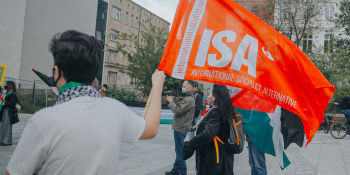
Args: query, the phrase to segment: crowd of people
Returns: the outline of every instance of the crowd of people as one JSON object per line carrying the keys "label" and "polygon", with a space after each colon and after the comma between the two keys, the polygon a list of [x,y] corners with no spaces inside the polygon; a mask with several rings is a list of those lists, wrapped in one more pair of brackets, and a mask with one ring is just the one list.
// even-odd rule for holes
{"label": "crowd of people", "polygon": [[[50,48],[54,61],[53,70],[53,80],[59,91],[56,105],[41,110],[35,113],[26,126],[7,167],[7,175],[24,174],[48,174],[52,175],[75,174],[95,174],[112,175],[116,174],[121,142],[130,143],[143,139],[150,139],[155,137],[157,133],[160,119],[162,91],[165,78],[165,73],[156,70],[152,76],[152,88],[146,106],[143,117],[138,117],[126,106],[117,100],[106,97],[102,98],[108,88],[105,84],[99,91],[95,80],[101,61],[102,45],[93,37],[77,31],[71,30],[55,35],[51,41]],[[227,141],[230,134],[230,128],[229,123],[235,115],[235,111],[231,101],[231,97],[226,86],[214,84],[206,100],[199,88],[198,82],[187,80],[183,82],[181,99],[166,95],[168,106],[174,114],[172,127],[173,131],[176,157],[172,169],[164,174],[169,175],[187,175],[186,160],[195,154],[196,160],[196,170],[198,175],[233,175],[234,155],[228,152]],[[5,85],[1,98],[2,102],[0,116],[0,145],[12,145],[12,125],[18,122],[18,107],[20,103],[17,97],[16,84],[9,80]],[[267,174],[266,170],[265,155],[257,150],[248,138],[249,160],[252,175],[262,175]],[[349,118],[349,109],[345,109],[344,114]],[[190,140],[184,141],[188,133]],[[206,110],[207,102],[211,108]],[[206,115],[202,115],[206,111]]]}

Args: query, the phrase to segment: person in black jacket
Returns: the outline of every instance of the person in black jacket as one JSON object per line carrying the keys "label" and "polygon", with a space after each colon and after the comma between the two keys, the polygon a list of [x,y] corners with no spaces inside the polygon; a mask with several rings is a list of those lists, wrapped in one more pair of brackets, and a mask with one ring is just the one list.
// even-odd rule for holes
{"label": "person in black jacket", "polygon": [[[194,81],[193,83],[193,87],[195,91],[194,95],[195,101],[195,110],[193,118],[192,125],[195,126],[197,121],[200,116],[204,111],[205,110],[205,106],[204,95],[199,88],[199,83]],[[195,135],[195,131],[191,131],[189,134],[189,139],[192,140]]]}
{"label": "person in black jacket", "polygon": [[9,82],[6,82],[5,89],[7,92],[5,96],[3,105],[0,114],[1,129],[0,132],[0,144],[1,146],[5,146],[12,145],[12,125],[18,122],[19,122],[19,120],[17,112],[16,105],[18,101],[16,94],[17,93],[15,83],[11,81],[7,81]]}
{"label": "person in black jacket", "polygon": [[230,96],[228,90],[226,86],[220,85],[215,84],[208,98],[208,100],[213,107],[207,114],[199,123],[196,135],[193,139],[185,143],[183,149],[183,158],[188,160],[196,151],[196,165],[197,175],[233,175],[233,155],[226,152],[228,148],[224,147],[226,142],[228,146],[227,140],[230,134],[229,129],[229,121],[233,119],[234,115],[234,109],[232,105]]}

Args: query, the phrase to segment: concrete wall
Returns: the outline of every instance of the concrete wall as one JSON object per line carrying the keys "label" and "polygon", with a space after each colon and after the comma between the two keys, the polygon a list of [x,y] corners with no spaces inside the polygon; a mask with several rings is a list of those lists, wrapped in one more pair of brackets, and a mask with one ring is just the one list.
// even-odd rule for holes
{"label": "concrete wall", "polygon": [[97,7],[97,0],[27,0],[25,14],[22,48],[20,76],[21,79],[30,80],[39,79],[31,72],[31,67],[35,67],[44,73],[50,75],[52,74],[53,60],[52,56],[48,50],[49,43],[54,34],[72,29],[80,31],[94,36],[95,30]]}
{"label": "concrete wall", "polygon": [[20,74],[20,65],[22,49],[23,30],[24,24],[25,14],[26,0],[8,0],[0,2],[0,64],[8,65],[7,71],[5,76],[14,78],[18,79]]}

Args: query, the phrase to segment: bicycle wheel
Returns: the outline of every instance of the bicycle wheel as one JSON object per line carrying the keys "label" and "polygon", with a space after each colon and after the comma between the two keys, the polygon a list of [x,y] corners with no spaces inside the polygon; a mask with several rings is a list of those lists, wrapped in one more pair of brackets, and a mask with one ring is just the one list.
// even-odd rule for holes
{"label": "bicycle wheel", "polygon": [[347,128],[344,124],[340,123],[333,123],[330,127],[330,132],[333,138],[337,139],[341,139],[345,137],[347,134]]}

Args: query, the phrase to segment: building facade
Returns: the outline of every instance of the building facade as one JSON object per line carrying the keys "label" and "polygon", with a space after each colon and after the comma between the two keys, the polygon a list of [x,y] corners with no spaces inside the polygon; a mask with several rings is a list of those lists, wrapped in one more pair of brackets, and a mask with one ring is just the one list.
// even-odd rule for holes
{"label": "building facade", "polygon": [[[342,28],[336,27],[334,20],[338,17],[336,17],[340,12],[340,2],[343,0],[328,0],[323,2],[321,0],[318,5],[312,7],[316,10],[310,13],[315,14],[315,17],[311,18],[308,23],[306,27],[305,33],[302,37],[299,47],[304,53],[323,53],[321,54],[333,53],[333,48],[331,42],[344,31]],[[283,34],[289,38],[293,41],[297,40],[296,39],[295,34],[295,30],[291,30],[292,26],[290,21],[286,20],[285,22],[288,23],[279,31]],[[276,0],[275,3],[276,9],[275,14],[280,16],[284,16],[283,11],[281,13],[279,9],[287,8],[291,9],[295,8],[294,5],[288,5],[285,7],[280,8],[278,4],[280,0]],[[305,9],[297,14],[307,13],[305,5],[300,5],[298,9]],[[279,23],[281,22],[275,19],[275,24]],[[302,28],[303,26],[299,24],[298,28]],[[304,24],[305,22],[301,20],[301,24]],[[299,19],[300,18],[304,17],[302,16],[299,15]]]}
{"label": "building facade", "polygon": [[[121,35],[126,35],[131,37],[140,43],[143,43],[142,32],[146,32],[150,30],[150,26],[154,26],[169,31],[170,23],[154,14],[131,0],[110,0],[108,4],[107,25],[106,29],[105,42],[104,57],[102,75],[102,84],[106,84],[111,87],[124,88],[133,89],[132,78],[128,74],[127,66],[129,65],[127,54],[117,50],[121,45],[128,53],[132,53],[136,51],[136,45],[131,41],[119,39]],[[96,33],[97,39],[100,34]]]}
{"label": "building facade", "polygon": [[[96,22],[97,0],[61,0],[57,1],[53,0],[8,0],[0,2],[0,64],[8,65],[5,80],[13,80],[22,88],[32,88],[33,80],[40,80],[31,70],[33,67],[48,75],[52,75],[53,62],[53,58],[49,50],[49,42],[56,33],[68,30],[76,30],[86,33],[90,35],[94,35]],[[48,88],[43,84],[37,84],[36,88]]]}
{"label": "building facade", "polygon": [[275,0],[233,0],[249,11],[261,19],[268,24],[272,26],[273,26],[274,22],[274,8]]}

